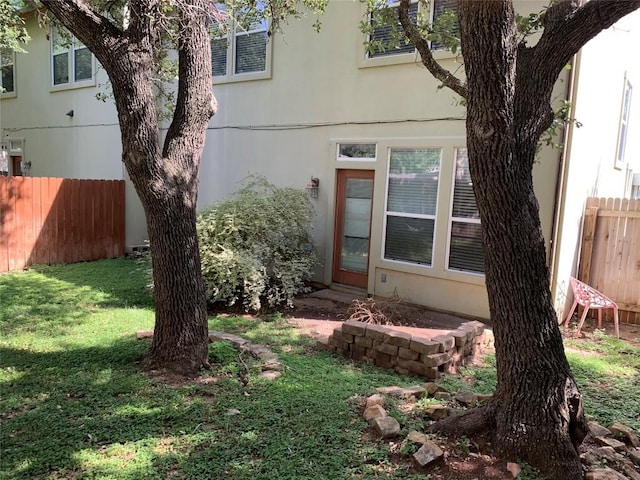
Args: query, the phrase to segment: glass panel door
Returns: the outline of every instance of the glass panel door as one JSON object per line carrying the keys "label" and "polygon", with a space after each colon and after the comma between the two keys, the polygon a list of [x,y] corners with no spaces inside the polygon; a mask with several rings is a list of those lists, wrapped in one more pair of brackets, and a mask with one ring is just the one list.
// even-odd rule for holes
{"label": "glass panel door", "polygon": [[333,278],[334,282],[367,289],[370,234],[374,172],[367,170],[338,170],[337,179],[336,216],[334,247]]}

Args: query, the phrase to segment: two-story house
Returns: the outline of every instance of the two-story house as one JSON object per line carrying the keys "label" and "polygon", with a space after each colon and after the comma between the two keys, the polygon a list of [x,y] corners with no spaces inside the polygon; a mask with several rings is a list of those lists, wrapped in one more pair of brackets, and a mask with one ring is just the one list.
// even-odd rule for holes
{"label": "two-story house", "polygon": [[[270,40],[263,22],[212,40],[214,91],[221,107],[209,126],[201,170],[199,204],[204,207],[230,196],[249,173],[261,174],[274,184],[309,187],[317,213],[314,236],[322,262],[315,275],[321,283],[383,296],[399,295],[403,299],[443,310],[484,317],[489,314],[484,282],[480,224],[472,194],[465,145],[465,111],[453,92],[441,88],[421,64],[411,44],[392,51],[368,50],[358,24],[368,18],[361,2],[335,1],[329,3],[319,34],[312,29],[313,18],[290,22]],[[619,22],[585,47],[556,85],[557,101],[572,101],[573,115],[583,126],[570,125],[564,133],[564,148],[543,147],[533,173],[552,275],[551,284],[559,312],[565,309],[567,279],[576,269],[583,206],[588,195],[623,196],[631,193],[632,166],[640,171],[640,141],[634,115],[640,108],[631,92],[640,77],[640,67],[632,50],[640,39],[640,12]],[[8,173],[18,174],[21,160],[30,162],[29,175],[87,178],[127,178],[122,163],[117,117],[112,102],[95,99],[109,91],[106,75],[82,44],[57,42],[56,34],[39,29],[34,18],[26,16],[32,37],[27,54],[2,55],[2,82],[6,89],[0,102],[0,132],[8,153]],[[127,194],[127,243],[136,245],[145,239],[143,213],[128,181]],[[440,49],[435,55],[446,68],[462,74],[462,57]],[[543,1],[516,1],[521,14],[542,10]],[[452,0],[431,0],[436,15]],[[373,35],[386,35],[380,28]]]}

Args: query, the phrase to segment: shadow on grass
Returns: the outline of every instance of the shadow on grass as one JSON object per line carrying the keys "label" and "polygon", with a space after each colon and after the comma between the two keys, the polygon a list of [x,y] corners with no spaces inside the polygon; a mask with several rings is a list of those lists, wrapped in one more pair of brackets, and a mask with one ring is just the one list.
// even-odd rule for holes
{"label": "shadow on grass", "polygon": [[14,348],[1,348],[2,374],[0,389],[3,393],[0,410],[3,422],[0,439],[3,449],[0,478],[27,479],[44,477],[55,471],[91,470],[91,457],[103,447],[162,437],[165,431],[186,430],[193,428],[195,418],[201,418],[204,402],[183,403],[183,396],[180,392],[156,383],[139,370],[137,363],[144,355],[147,344],[129,338],[119,340],[104,346],[54,352],[36,352]]}
{"label": "shadow on grass", "polygon": [[153,300],[150,291],[146,288],[147,280],[141,263],[136,260],[122,257],[121,258],[104,260],[67,265],[34,267],[34,270],[49,278],[64,282],[84,291],[88,290],[101,295],[96,295],[96,305],[104,308],[113,307],[125,308],[130,307],[146,308],[153,307]]}
{"label": "shadow on grass", "polygon": [[55,335],[72,326],[84,321],[88,315],[101,308],[152,307],[151,297],[144,287],[144,282],[141,273],[132,268],[130,260],[118,259],[61,266],[37,267],[33,271],[0,276],[0,334],[6,336],[37,331],[41,335]]}
{"label": "shadow on grass", "polygon": [[315,341],[307,337],[301,335],[298,331],[287,324],[285,320],[280,319],[273,321],[266,321],[252,317],[223,316],[209,317],[209,329],[238,335],[248,340],[253,343],[263,345],[273,349],[274,353],[284,352],[291,353],[303,353],[314,345]]}
{"label": "shadow on grass", "polygon": [[[0,478],[25,479],[50,478],[111,478],[118,479],[169,478],[175,474],[178,478],[347,478],[352,470],[360,473],[366,464],[361,437],[366,425],[357,412],[356,392],[371,393],[376,386],[412,382],[396,375],[367,366],[352,365],[325,352],[308,355],[281,352],[286,374],[272,383],[254,376],[246,387],[233,378],[209,384],[190,384],[172,388],[141,373],[136,362],[143,357],[147,344],[130,338],[122,338],[104,346],[45,353],[5,347],[0,352],[4,364],[1,407],[3,424],[0,440],[3,450]],[[307,338],[292,343],[295,348],[309,346]],[[239,415],[227,415],[230,408],[239,410]]]}

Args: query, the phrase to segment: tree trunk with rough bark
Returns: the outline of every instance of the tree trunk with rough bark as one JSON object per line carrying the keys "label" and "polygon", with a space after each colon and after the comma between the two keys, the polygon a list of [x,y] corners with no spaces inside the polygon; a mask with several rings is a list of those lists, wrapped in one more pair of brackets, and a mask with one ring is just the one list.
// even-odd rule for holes
{"label": "tree trunk with rough bark", "polygon": [[474,191],[483,229],[486,283],[495,340],[498,382],[495,394],[487,405],[434,424],[431,430],[458,435],[488,434],[506,454],[526,461],[550,479],[577,480],[583,477],[578,448],[588,431],[583,410],[583,402],[567,361],[550,291],[544,239],[541,228],[538,203],[534,193],[532,171],[540,136],[551,124],[554,116],[550,106],[552,90],[561,70],[587,41],[625,15],[640,7],[640,1],[591,0],[582,6],[575,0],[562,0],[547,9],[543,22],[544,32],[533,48],[519,42],[512,0],[458,0],[458,14],[466,84],[452,77],[434,61],[427,43],[411,25],[407,14],[408,0],[401,0],[400,17],[404,30],[418,49],[425,65],[435,77],[467,99],[467,145]]}
{"label": "tree trunk with rough bark", "polygon": [[209,27],[211,4],[206,0],[182,0],[177,3],[178,39],[178,94],[172,122],[161,147],[153,80],[155,61],[164,19],[160,0],[138,0],[129,4],[129,25],[124,29],[118,28],[82,0],[42,0],[44,4],[62,24],[87,46],[105,69],[110,78],[121,130],[124,163],[140,198],[146,215],[152,260],[156,314],[153,342],[145,362],[149,368],[164,369],[186,375],[196,374],[202,367],[208,365],[208,336],[205,291],[201,272],[196,226],[196,204],[200,157],[203,151],[207,124],[217,108],[212,89]]}
{"label": "tree trunk with rough bark", "polygon": [[[502,449],[527,461],[549,475],[560,475],[566,479],[583,477],[577,449],[587,431],[581,398],[567,362],[549,287],[549,272],[546,265],[545,243],[540,224],[538,204],[533,189],[532,170],[539,134],[530,117],[537,97],[524,98],[517,77],[518,46],[514,12],[511,3],[490,1],[481,11],[467,3],[460,4],[460,17],[465,43],[465,66],[468,78],[467,146],[471,160],[470,167],[483,230],[486,261],[485,273],[494,330],[498,377],[498,384],[492,403],[488,409],[495,424],[495,439]],[[479,28],[490,28],[491,36],[477,35]]]}
{"label": "tree trunk with rough bark", "polygon": [[[537,97],[526,98],[520,93],[517,74],[518,45],[512,5],[508,2],[489,1],[481,9],[462,2],[459,11],[464,49],[465,67],[468,78],[467,144],[474,190],[483,228],[486,282],[494,331],[498,377],[498,385],[492,401],[482,413],[484,425],[494,431],[496,444],[507,453],[527,461],[550,477],[570,479],[583,478],[577,449],[587,431],[581,398],[567,362],[549,288],[549,272],[546,265],[545,243],[540,224],[538,204],[533,189],[532,170],[539,134],[531,125],[532,107]],[[490,35],[477,34],[480,30],[491,31]]]}

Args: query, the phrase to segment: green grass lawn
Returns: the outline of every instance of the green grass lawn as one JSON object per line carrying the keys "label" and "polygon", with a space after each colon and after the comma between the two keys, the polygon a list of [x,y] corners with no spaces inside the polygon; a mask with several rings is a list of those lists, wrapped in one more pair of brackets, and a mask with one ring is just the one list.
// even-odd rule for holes
{"label": "green grass lawn", "polygon": [[[210,319],[210,328],[239,334],[251,341],[269,346],[280,357],[285,369],[283,377],[271,382],[261,379],[246,357],[250,380],[245,387],[234,373],[243,367],[224,345],[214,344],[210,351],[223,364],[209,373],[211,380],[170,386],[139,371],[138,364],[148,346],[148,340],[135,341],[134,331],[153,328],[152,302],[144,286],[144,276],[133,261],[122,259],[35,269],[28,272],[0,276],[0,479],[9,479],[292,479],[405,478],[412,475],[405,467],[390,463],[388,446],[363,440],[366,424],[357,414],[358,399],[373,392],[377,386],[420,384],[420,380],[348,362],[339,357],[313,348],[313,342],[286,328],[282,321],[262,322],[241,318],[220,317]],[[586,400],[588,413],[604,424],[616,419],[639,429],[640,405],[640,351],[607,338],[595,338],[587,347],[594,355],[570,352],[569,357]],[[492,391],[496,379],[489,359],[487,367],[465,370],[477,391]],[[461,384],[460,377],[450,377],[443,382],[456,390]]]}
{"label": "green grass lawn", "polygon": [[[57,267],[39,268],[29,272],[0,276],[0,379],[2,423],[0,479],[74,478],[117,479],[214,478],[257,479],[346,478],[352,476],[374,476],[386,460],[386,447],[367,444],[360,439],[367,425],[358,416],[356,395],[371,394],[376,386],[416,384],[417,379],[405,378],[369,367],[352,365],[336,356],[312,350],[313,341],[299,337],[281,322],[264,323],[238,318],[211,318],[210,328],[238,333],[252,341],[269,345],[279,356],[285,367],[285,375],[272,383],[261,379],[253,369],[246,387],[233,375],[223,375],[217,382],[169,386],[140,372],[137,364],[148,348],[148,341],[135,341],[134,331],[153,328],[153,314],[150,296],[145,292],[143,275],[132,261],[122,259]],[[395,469],[395,478],[403,477],[402,469]],[[229,408],[241,412],[236,415],[227,415]],[[223,374],[235,371],[226,365]]]}

